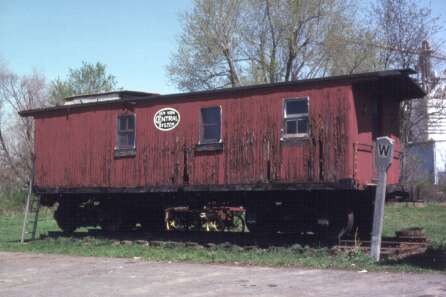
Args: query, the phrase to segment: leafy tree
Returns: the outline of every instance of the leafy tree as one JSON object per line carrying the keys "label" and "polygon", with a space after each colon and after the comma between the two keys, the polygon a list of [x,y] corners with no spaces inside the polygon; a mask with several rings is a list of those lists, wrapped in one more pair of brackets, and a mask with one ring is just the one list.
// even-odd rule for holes
{"label": "leafy tree", "polygon": [[438,30],[438,19],[432,16],[431,11],[414,0],[376,0],[371,3],[372,9],[368,11],[356,1],[346,0],[225,0],[195,0],[193,9],[183,15],[183,30],[180,36],[177,50],[172,56],[167,68],[170,81],[180,89],[187,91],[227,87],[249,84],[280,82],[329,75],[334,75],[394,68],[414,67],[417,63],[418,49],[423,39],[432,39]]}
{"label": "leafy tree", "polygon": [[68,77],[64,80],[59,78],[51,82],[49,89],[49,99],[51,103],[56,104],[63,102],[63,98],[76,95],[106,92],[114,90],[117,88],[117,84],[115,76],[111,75],[106,72],[106,65],[98,62],[94,64],[83,62],[81,67],[77,69],[69,69]]}
{"label": "leafy tree", "polygon": [[168,67],[168,72],[172,82],[176,84],[179,89],[186,90],[209,89],[228,86],[240,86],[240,66],[236,61],[242,53],[240,44],[241,34],[240,30],[242,22],[242,1],[238,0],[230,1],[219,1],[195,0],[193,11],[184,13],[183,33],[180,37],[177,52],[172,56],[171,63]]}
{"label": "leafy tree", "polygon": [[[333,73],[358,71],[364,69],[363,64],[372,64],[368,50],[365,54],[362,47],[348,47],[347,37],[370,36],[370,32],[366,28],[355,23],[353,10],[356,6],[353,1],[329,0],[308,1],[292,0],[236,0],[228,1],[206,0],[195,0],[193,10],[184,14],[183,32],[180,37],[177,52],[172,55],[170,63],[167,69],[170,79],[179,89],[188,90],[208,89],[259,83],[269,83],[321,76]],[[338,67],[340,56],[345,61],[352,59],[343,67]],[[347,57],[341,56],[349,48]]]}

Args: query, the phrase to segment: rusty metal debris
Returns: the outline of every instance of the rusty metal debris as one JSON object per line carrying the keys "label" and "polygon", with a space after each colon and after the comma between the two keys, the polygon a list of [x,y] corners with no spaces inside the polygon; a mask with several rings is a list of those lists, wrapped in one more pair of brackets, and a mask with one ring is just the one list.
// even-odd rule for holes
{"label": "rusty metal debris", "polygon": [[190,230],[211,232],[226,231],[232,231],[245,232],[245,222],[244,215],[245,211],[243,207],[236,207],[214,206],[210,205],[205,207],[202,209],[191,209],[188,207],[174,207],[166,209],[165,214],[166,231],[174,231],[172,230],[181,231]]}
{"label": "rusty metal debris", "polygon": [[[396,231],[394,237],[383,237],[381,249],[381,253],[384,258],[391,259],[401,259],[412,255],[424,253],[428,246],[428,241],[422,228],[415,227]],[[339,250],[350,251],[348,250],[358,249],[368,254],[370,250],[370,241],[345,240],[341,240],[336,247]]]}

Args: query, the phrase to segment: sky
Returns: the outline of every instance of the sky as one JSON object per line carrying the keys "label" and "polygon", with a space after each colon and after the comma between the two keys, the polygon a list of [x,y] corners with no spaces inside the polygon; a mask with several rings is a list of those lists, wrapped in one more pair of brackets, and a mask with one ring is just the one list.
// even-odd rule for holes
{"label": "sky", "polygon": [[31,73],[34,69],[44,74],[49,81],[58,77],[65,78],[69,68],[79,68],[83,61],[94,63],[98,61],[107,65],[108,72],[116,76],[119,86],[125,89],[156,92],[162,94],[176,92],[176,88],[168,84],[166,69],[169,59],[170,53],[174,52],[181,29],[179,14],[191,6],[191,2],[186,0],[143,1],[139,0],[126,1],[102,0],[78,0],[72,1],[50,0],[29,1],[15,0],[0,0],[0,58],[10,70],[22,75]]}
{"label": "sky", "polygon": [[[40,0],[36,1],[14,0],[0,0],[0,60],[12,71],[21,75],[29,74],[35,70],[44,74],[49,81],[59,77],[63,79],[67,76],[69,68],[79,68],[83,61],[91,63],[100,62],[106,64],[108,72],[114,75],[118,82],[118,86],[124,89],[154,92],[163,94],[179,92],[169,81],[166,71],[170,55],[177,48],[177,40],[181,30],[180,13],[192,7],[192,0],[130,0],[126,1],[108,0]],[[431,3],[434,15],[441,15],[442,22],[446,29],[446,0],[423,0],[427,4]],[[441,37],[446,41],[446,34],[443,30]]]}

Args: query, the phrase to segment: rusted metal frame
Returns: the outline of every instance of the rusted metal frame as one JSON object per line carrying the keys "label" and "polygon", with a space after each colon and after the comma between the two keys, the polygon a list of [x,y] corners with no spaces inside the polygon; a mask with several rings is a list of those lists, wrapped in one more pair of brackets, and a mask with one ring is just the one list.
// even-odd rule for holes
{"label": "rusted metal frame", "polygon": [[138,193],[187,192],[212,191],[218,192],[231,191],[275,191],[282,190],[286,191],[301,190],[306,190],[310,191],[315,190],[342,190],[355,189],[351,183],[343,182],[345,183],[279,183],[269,182],[271,183],[253,184],[216,185],[195,185],[173,186],[138,187],[125,188],[113,187],[93,187],[71,188],[34,187],[33,192],[40,194],[90,194],[127,193]]}

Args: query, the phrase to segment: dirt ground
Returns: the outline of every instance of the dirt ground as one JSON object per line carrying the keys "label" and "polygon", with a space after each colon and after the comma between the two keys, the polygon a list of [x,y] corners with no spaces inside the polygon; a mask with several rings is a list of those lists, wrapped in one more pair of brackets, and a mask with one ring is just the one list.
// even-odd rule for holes
{"label": "dirt ground", "polygon": [[246,267],[234,265],[219,265],[176,263],[161,263],[147,262],[137,259],[101,258],[0,252],[0,296],[10,297],[35,296],[62,297],[131,296],[270,296],[414,296],[420,297],[446,296],[446,275],[422,273],[418,274],[406,273],[376,273],[352,271],[319,270],[288,268]]}

